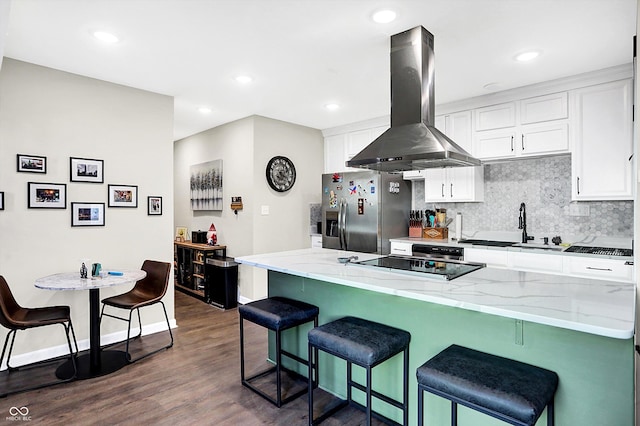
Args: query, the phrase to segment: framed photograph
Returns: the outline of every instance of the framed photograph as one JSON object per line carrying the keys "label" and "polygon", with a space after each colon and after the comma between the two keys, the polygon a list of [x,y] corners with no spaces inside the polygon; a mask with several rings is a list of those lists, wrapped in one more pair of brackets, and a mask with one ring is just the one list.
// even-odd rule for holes
{"label": "framed photograph", "polygon": [[177,227],[176,230],[176,235],[175,237],[176,241],[183,242],[187,241],[188,230],[187,227]]}
{"label": "framed photograph", "polygon": [[105,226],[105,203],[95,203],[73,202],[71,204],[71,227],[90,226]]}
{"label": "framed photograph", "polygon": [[21,154],[17,154],[17,172],[21,172],[36,173],[46,174],[46,157]]}
{"label": "framed photograph", "polygon": [[0,192],[0,210],[4,210],[4,192]]}
{"label": "framed photograph", "polygon": [[66,200],[66,184],[32,182],[28,182],[28,208],[41,208],[66,209],[67,205]]}
{"label": "framed photograph", "polygon": [[103,160],[79,158],[70,157],[70,182],[77,182],[103,183]]}
{"label": "framed photograph", "polygon": [[149,196],[147,197],[148,203],[148,215],[162,215],[162,197],[158,196]]}
{"label": "framed photograph", "polygon": [[138,187],[133,185],[108,185],[108,207],[123,207],[138,208],[138,195],[137,193]]}
{"label": "framed photograph", "polygon": [[190,191],[191,209],[195,211],[201,210],[218,211],[223,211],[223,166],[222,159],[211,161],[190,166]]}

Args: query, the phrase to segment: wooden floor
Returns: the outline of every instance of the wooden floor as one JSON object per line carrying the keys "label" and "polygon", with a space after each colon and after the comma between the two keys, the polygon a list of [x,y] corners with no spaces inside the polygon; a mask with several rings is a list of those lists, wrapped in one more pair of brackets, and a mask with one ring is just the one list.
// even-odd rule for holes
{"label": "wooden floor", "polygon": [[[222,311],[177,291],[175,297],[177,328],[173,330],[175,341],[173,348],[145,359],[108,376],[87,380],[70,382],[39,390],[14,394],[0,400],[0,422],[17,408],[28,407],[31,424],[64,425],[141,425],[308,425],[308,407],[306,394],[279,409],[240,384],[239,338],[237,309]],[[265,366],[266,334],[263,329],[245,322],[246,336],[252,347],[247,359],[247,366]],[[355,425],[364,424],[363,412],[348,407],[325,421],[322,425]],[[158,347],[168,342],[168,333],[160,333],[137,340],[136,349]],[[316,413],[335,403],[334,399],[321,390],[316,390],[313,397],[317,399]],[[11,424],[26,424],[21,421],[12,421]]]}

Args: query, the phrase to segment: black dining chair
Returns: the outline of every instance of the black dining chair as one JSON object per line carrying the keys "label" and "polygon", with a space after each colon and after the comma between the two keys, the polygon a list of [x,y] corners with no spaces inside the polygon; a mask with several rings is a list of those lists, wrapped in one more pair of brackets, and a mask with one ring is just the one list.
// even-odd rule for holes
{"label": "black dining chair", "polygon": [[[0,358],[0,365],[4,361],[8,343],[10,343],[6,361],[8,374],[34,367],[52,361],[48,360],[15,367],[9,365],[17,331],[50,325],[60,324],[64,326],[66,336],[69,349],[69,355],[73,368],[73,374],[68,378],[36,384],[30,383],[25,386],[19,386],[15,389],[0,388],[0,396],[37,389],[73,380],[76,376],[77,372],[76,357],[79,350],[71,320],[69,306],[57,306],[34,308],[25,308],[19,305],[15,299],[5,278],[0,275],[0,324],[9,330],[5,340]],[[73,350],[69,332],[71,332],[75,346],[75,351]]]}
{"label": "black dining chair", "polygon": [[[128,361],[132,363],[173,346],[174,341],[166,309],[162,299],[166,293],[169,281],[171,267],[170,263],[149,260],[145,260],[141,269],[147,273],[146,277],[136,282],[135,287],[126,293],[103,299],[103,304],[100,319],[102,323],[102,317],[105,316],[128,322],[126,345],[126,356]],[[138,316],[139,332],[133,339],[141,338],[142,332],[142,328],[139,308],[145,307],[153,305],[159,303],[161,304],[163,309],[171,341],[169,345],[160,348],[133,359],[129,351],[131,325],[132,311],[136,311]],[[105,313],[106,306],[130,311],[127,319],[113,314]]]}

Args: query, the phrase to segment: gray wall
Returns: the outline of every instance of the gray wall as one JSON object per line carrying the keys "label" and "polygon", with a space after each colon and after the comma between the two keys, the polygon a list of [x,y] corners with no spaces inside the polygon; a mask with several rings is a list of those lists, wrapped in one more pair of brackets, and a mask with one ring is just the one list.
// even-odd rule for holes
{"label": "gray wall", "polygon": [[[463,214],[463,233],[478,231],[518,231],[519,205],[525,201],[527,210],[527,229],[529,234],[539,238],[546,236],[584,235],[633,238],[634,210],[632,201],[613,201],[571,202],[571,156],[557,156],[534,159],[528,159],[485,165],[485,201],[478,203],[442,203],[439,207],[447,208],[447,217],[454,217],[458,211]],[[424,203],[424,182],[414,181],[414,206],[418,209],[433,208],[433,203]],[[576,216],[571,214],[575,207],[588,208],[588,216]],[[455,222],[451,224],[451,232],[454,228]],[[578,206],[570,207],[571,203]]]}
{"label": "gray wall", "polygon": [[[219,243],[227,246],[227,254],[231,257],[304,248],[310,246],[309,227],[309,203],[320,202],[321,177],[323,166],[323,137],[319,130],[258,116],[253,116],[214,128],[175,142],[174,180],[175,202],[175,226],[186,226],[191,230],[208,230],[211,223],[215,224]],[[189,170],[191,165],[218,159],[223,159],[223,190],[224,202],[222,211],[191,211],[189,200]],[[296,167],[297,179],[292,189],[284,193],[278,193],[268,186],[265,175],[266,166],[270,158],[280,154],[291,159]],[[240,297],[245,301],[266,297],[266,272],[260,269],[241,265],[239,269]],[[230,208],[231,196],[242,196],[244,207],[236,216]],[[262,206],[269,206],[269,215],[262,215]]]}
{"label": "gray wall", "polygon": [[[60,272],[79,271],[80,260],[86,258],[102,263],[106,269],[139,269],[145,259],[173,262],[173,210],[172,166],[173,98],[5,58],[0,73],[0,190],[5,192],[5,210],[0,211],[0,272],[7,280],[19,303],[25,306],[70,305],[75,329],[80,345],[88,339],[88,291],[49,291],[34,288],[34,279]],[[138,208],[105,208],[105,227],[71,227],[71,202],[107,202],[107,184],[138,185]],[[27,209],[27,182],[63,183],[67,189],[67,209]],[[70,182],[70,156],[104,160],[104,184]],[[30,331],[28,342],[16,347],[16,353],[64,344],[63,332],[45,329]],[[16,173],[16,153],[47,157],[47,174]],[[148,195],[163,196],[163,216],[148,216],[146,204]],[[143,318],[143,325],[165,321],[162,312],[151,309]],[[104,322],[103,334],[125,330],[127,325],[119,321]],[[125,285],[101,290],[101,296],[106,297],[129,290]],[[169,290],[164,300],[173,319],[173,291]],[[4,339],[4,329],[0,329],[0,338]]]}

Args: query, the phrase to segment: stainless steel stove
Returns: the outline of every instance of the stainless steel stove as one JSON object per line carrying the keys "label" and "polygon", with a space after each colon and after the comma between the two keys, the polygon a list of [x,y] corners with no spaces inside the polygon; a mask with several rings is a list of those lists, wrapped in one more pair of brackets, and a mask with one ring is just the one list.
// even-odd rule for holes
{"label": "stainless steel stove", "polygon": [[585,246],[572,245],[564,251],[567,252],[589,254],[603,255],[612,256],[625,256],[629,257],[633,256],[633,249],[612,248]]}
{"label": "stainless steel stove", "polygon": [[355,262],[351,262],[352,265],[357,265],[372,268],[378,268],[392,270],[396,272],[406,273],[445,280],[451,280],[474,271],[485,267],[485,264],[451,260],[446,260],[400,256],[388,256],[380,258]]}

